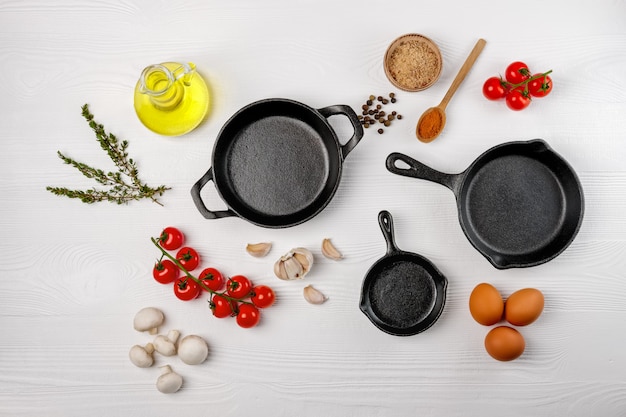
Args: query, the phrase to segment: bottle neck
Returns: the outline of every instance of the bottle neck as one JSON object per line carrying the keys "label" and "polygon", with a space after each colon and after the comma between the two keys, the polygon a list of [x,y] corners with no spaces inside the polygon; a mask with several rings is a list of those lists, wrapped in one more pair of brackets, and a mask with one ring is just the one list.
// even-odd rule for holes
{"label": "bottle neck", "polygon": [[140,91],[150,97],[150,101],[158,108],[165,111],[174,109],[180,104],[185,94],[184,87],[181,82],[177,80],[169,69],[163,65],[158,64],[145,68],[141,75],[140,82]]}

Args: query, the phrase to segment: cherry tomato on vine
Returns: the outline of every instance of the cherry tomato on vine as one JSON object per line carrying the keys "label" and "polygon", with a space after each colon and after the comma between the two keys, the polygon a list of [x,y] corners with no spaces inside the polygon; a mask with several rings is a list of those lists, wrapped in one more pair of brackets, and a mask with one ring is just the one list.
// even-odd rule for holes
{"label": "cherry tomato on vine", "polygon": [[159,243],[164,249],[169,250],[174,250],[179,249],[183,245],[184,241],[184,236],[182,232],[178,229],[174,227],[166,227],[162,232],[159,238]]}
{"label": "cherry tomato on vine", "polygon": [[214,268],[205,268],[200,274],[198,278],[210,289],[213,291],[219,291],[223,288],[224,284],[224,278],[222,274],[218,270]]}
{"label": "cherry tomato on vine", "polygon": [[227,292],[231,297],[239,299],[243,299],[249,295],[252,289],[252,285],[249,279],[242,275],[236,275],[227,280]]}
{"label": "cherry tomato on vine", "polygon": [[198,266],[200,261],[198,253],[193,248],[189,247],[182,247],[177,253],[176,258],[187,271],[193,270]]}
{"label": "cherry tomato on vine", "polygon": [[214,316],[218,318],[223,318],[235,315],[236,307],[235,303],[220,295],[214,295],[211,299],[210,304],[210,308]]}
{"label": "cherry tomato on vine", "polygon": [[524,109],[530,105],[531,100],[530,96],[527,91],[525,91],[524,87],[518,87],[513,90],[506,96],[505,100],[508,107],[512,110],[519,111]]}
{"label": "cherry tomato on vine", "polygon": [[197,298],[200,294],[200,286],[194,281],[186,277],[181,277],[174,282],[174,292],[177,298],[184,301],[188,301]]}
{"label": "cherry tomato on vine", "polygon": [[162,260],[156,263],[153,269],[153,276],[156,281],[162,284],[167,284],[172,282],[178,278],[179,274],[179,270],[175,263],[171,261],[166,259],[167,260]]}
{"label": "cherry tomato on vine", "polygon": [[501,99],[505,97],[509,89],[506,87],[510,84],[500,78],[495,76],[487,79],[483,86],[483,94],[487,99],[492,100],[496,100]]}
{"label": "cherry tomato on vine", "polygon": [[254,305],[248,304],[243,304],[239,306],[239,310],[236,319],[238,325],[243,328],[249,328],[253,327],[259,323],[260,317],[260,313],[258,309]]}
{"label": "cherry tomato on vine", "polygon": [[531,77],[531,73],[526,64],[520,61],[512,62],[506,69],[505,76],[505,80],[513,84],[518,84]]}
{"label": "cherry tomato on vine", "polygon": [[252,288],[252,293],[251,300],[254,305],[259,308],[266,308],[270,306],[274,303],[275,299],[275,294],[273,290],[269,286],[263,285],[259,285]]}
{"label": "cherry tomato on vine", "polygon": [[553,85],[552,80],[549,75],[544,75],[540,73],[532,75],[534,77],[538,77],[528,82],[528,87],[529,93],[534,97],[544,97],[549,94],[552,90]]}

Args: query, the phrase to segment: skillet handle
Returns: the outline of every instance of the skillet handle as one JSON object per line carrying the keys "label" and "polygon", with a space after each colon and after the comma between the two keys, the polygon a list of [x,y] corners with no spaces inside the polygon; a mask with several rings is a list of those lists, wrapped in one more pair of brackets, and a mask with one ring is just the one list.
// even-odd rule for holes
{"label": "skillet handle", "polygon": [[399,252],[399,249],[395,243],[394,228],[392,215],[388,211],[384,210],[379,212],[378,219],[380,227],[384,237],[387,244],[387,255],[390,255],[396,252]]}
{"label": "skillet handle", "polygon": [[345,115],[353,126],[354,132],[353,136],[343,145],[341,145],[342,158],[345,160],[346,157],[364,136],[364,131],[357,115],[351,107],[346,105],[332,105],[318,110],[327,120],[330,116],[337,115]]}
{"label": "skillet handle", "polygon": [[[394,174],[432,181],[446,186],[456,194],[460,181],[459,182],[461,174],[449,174],[438,171],[402,153],[395,152],[390,154],[386,160],[386,164],[387,170]],[[399,167],[396,162],[401,162],[407,164],[408,168]]]}
{"label": "skillet handle", "polygon": [[207,209],[200,195],[201,190],[208,182],[213,180],[213,176],[212,167],[192,186],[191,192],[192,198],[197,208],[205,219],[216,219],[220,218],[236,216],[236,215],[231,209],[220,211],[211,211]]}

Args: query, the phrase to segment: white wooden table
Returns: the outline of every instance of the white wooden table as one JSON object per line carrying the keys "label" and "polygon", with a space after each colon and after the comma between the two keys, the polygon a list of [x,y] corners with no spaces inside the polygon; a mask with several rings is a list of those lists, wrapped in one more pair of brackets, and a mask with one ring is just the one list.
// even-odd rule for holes
{"label": "white wooden table", "polygon": [[[0,416],[152,416],[156,415],[289,416],[626,416],[626,116],[626,3],[622,1],[494,3],[480,0],[472,2],[244,1],[84,1],[0,0],[0,135],[3,146],[1,169],[0,354]],[[405,116],[380,136],[371,130],[347,158],[338,191],[324,211],[303,225],[280,230],[257,227],[241,219],[204,220],[191,202],[190,187],[210,166],[213,142],[225,121],[242,106],[262,98],[287,97],[317,108],[341,103],[358,109],[367,95],[393,92],[399,97],[394,108]],[[383,166],[386,155],[400,150],[446,172],[462,172],[480,153],[501,142],[542,138],[572,164],[582,182],[586,201],[584,221],[576,239],[559,257],[543,265],[527,269],[495,270],[468,242],[459,226],[453,193],[438,184],[392,176]],[[386,252],[376,215],[383,208],[393,213],[399,247],[428,257],[449,278],[448,296],[443,315],[429,331],[407,338],[390,336],[376,329],[358,309],[362,279],[369,267]],[[185,304],[174,298],[170,288],[155,283],[150,274],[157,253],[149,239],[167,225],[180,227],[208,265],[229,275],[242,274],[274,288],[279,299],[255,329],[239,329],[232,319],[219,320],[209,315],[206,297]],[[133,112],[133,87],[146,65],[172,60],[194,62],[211,87],[213,103],[209,118],[194,132],[178,138],[161,137],[145,129]],[[149,184],[172,186],[162,199],[164,207],[143,200],[124,206],[102,203],[90,206],[46,192],[46,185],[86,188],[93,184],[56,158],[56,150],[103,169],[112,169],[79,112],[85,102],[109,131],[130,142],[129,153],[138,161],[140,174]],[[478,282],[491,282],[505,295],[524,287],[539,288],[547,299],[543,316],[522,331],[528,347],[520,359],[505,363],[490,359],[482,345],[488,329],[473,321],[467,308],[469,293]],[[178,358],[157,357],[156,367],[139,370],[128,361],[128,348],[153,339],[132,329],[133,314],[146,305],[162,308],[167,320],[162,329],[203,335],[211,346],[209,360],[200,366],[186,366]],[[384,74],[381,60],[388,44],[399,35],[414,32],[430,36],[440,47],[444,61],[443,75],[434,86],[418,94],[394,90]],[[514,60],[523,60],[535,71],[553,70],[554,93],[518,113],[482,98],[482,83]],[[428,146],[414,139],[415,121],[425,109],[439,102],[477,39],[486,38],[487,46],[448,107],[445,132]],[[282,282],[273,275],[272,262],[295,245],[312,249],[317,263],[304,281]],[[159,366],[168,363],[186,379],[182,391],[164,396],[154,388]],[[331,298],[322,306],[309,305],[302,299],[302,287],[311,283]],[[273,241],[273,249],[266,258],[253,258],[243,250],[248,242]],[[321,256],[320,242],[329,236],[346,257],[336,263]],[[219,197],[207,187],[210,203],[220,207]],[[339,122],[336,129],[345,137],[347,128]]]}

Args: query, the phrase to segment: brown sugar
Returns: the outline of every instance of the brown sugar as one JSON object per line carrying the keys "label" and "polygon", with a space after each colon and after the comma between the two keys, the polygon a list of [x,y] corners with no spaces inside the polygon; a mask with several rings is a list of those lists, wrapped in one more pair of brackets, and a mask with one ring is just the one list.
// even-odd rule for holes
{"label": "brown sugar", "polygon": [[440,57],[438,51],[434,49],[432,45],[423,39],[419,38],[409,38],[399,41],[399,42],[388,57],[387,67],[390,76],[402,87],[409,90],[414,90],[426,88],[436,80],[439,74],[441,66]]}

